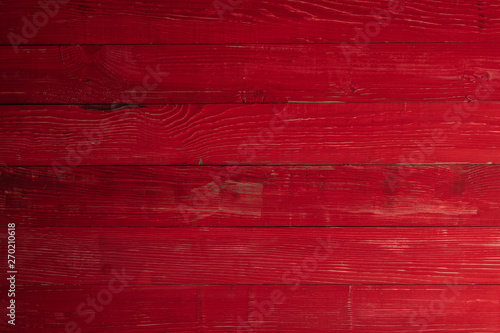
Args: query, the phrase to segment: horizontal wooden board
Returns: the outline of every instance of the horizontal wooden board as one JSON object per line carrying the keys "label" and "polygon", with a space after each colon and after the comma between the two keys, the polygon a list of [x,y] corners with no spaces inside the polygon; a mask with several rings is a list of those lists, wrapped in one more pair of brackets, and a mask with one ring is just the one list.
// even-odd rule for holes
{"label": "horizontal wooden board", "polygon": [[[500,14],[500,5],[495,2],[479,2],[471,0],[462,0],[451,3],[445,0],[425,0],[417,2],[404,1],[360,0],[310,0],[306,2],[294,0],[271,2],[264,0],[215,1],[211,0],[173,1],[152,0],[142,3],[123,0],[97,1],[72,0],[60,6],[56,14],[45,25],[42,17],[37,17],[39,27],[35,33],[27,30],[23,42],[31,44],[99,44],[200,43],[318,43],[355,41],[358,29],[365,31],[367,24],[372,41],[379,42],[436,41],[440,42],[457,41],[500,41],[500,30],[496,20]],[[33,23],[33,18],[41,9],[36,0],[4,1],[0,5],[2,17],[0,24],[0,43],[9,44],[17,38],[23,38],[23,26]],[[381,17],[377,12],[389,10],[389,16]],[[378,29],[372,22],[384,24]],[[49,11],[55,12],[55,8],[49,6]],[[218,13],[215,2],[220,9]],[[29,22],[25,24],[23,17]]]}
{"label": "horizontal wooden board", "polygon": [[270,228],[36,228],[24,227],[18,222],[16,248],[16,268],[20,271],[17,283],[34,284],[107,284],[111,277],[110,269],[116,269],[132,277],[130,284],[286,284],[297,287],[301,284],[444,284],[445,280],[456,277],[462,284],[500,284],[500,258],[499,253],[500,227],[450,227],[375,228],[371,227],[343,228],[300,228],[292,227]]}
{"label": "horizontal wooden board", "polygon": [[278,164],[285,165],[352,164],[356,163],[375,164],[442,163],[500,163],[500,155],[496,149],[500,140],[499,103],[403,103],[347,104],[233,105],[153,105],[142,108],[124,108],[113,111],[104,111],[102,105],[84,106],[27,106],[0,106],[0,162],[7,166],[32,165],[60,165],[68,169],[81,165],[171,165],[175,164],[198,165],[221,165],[232,164],[261,165]]}
{"label": "horizontal wooden board", "polygon": [[0,104],[37,104],[154,103],[243,103],[360,102],[461,101],[467,100],[500,101],[500,56],[500,43],[392,43],[366,45],[358,54],[346,57],[341,45],[294,45],[288,44],[246,45],[89,45],[22,47],[17,54],[8,46],[0,46],[0,70],[3,78],[0,82]]}
{"label": "horizontal wooden board", "polygon": [[120,226],[143,227],[203,226],[208,227],[235,226],[500,226],[498,219],[500,212],[500,165],[484,165],[468,166],[452,165],[399,167],[385,166],[279,167],[242,167],[236,169],[221,167],[74,167],[60,182],[51,167],[13,168],[0,168],[0,211],[6,221],[19,222],[23,226],[113,227]]}
{"label": "horizontal wooden board", "polygon": [[[500,296],[500,287],[489,285],[464,286],[458,285],[398,286],[341,286],[309,285],[293,290],[286,286],[125,286],[121,291],[114,294],[109,302],[104,298],[106,304],[96,303],[101,312],[92,309],[87,298],[96,299],[99,294],[104,295],[110,287],[106,284],[91,286],[40,286],[18,287],[18,317],[16,327],[17,331],[63,332],[67,323],[73,323],[84,332],[146,332],[168,332],[206,331],[215,332],[249,332],[247,323],[254,332],[378,332],[418,332],[421,328],[425,332],[497,332],[500,328],[498,317],[498,300]],[[76,310],[83,303],[80,314]],[[114,288],[121,289],[118,283]]]}

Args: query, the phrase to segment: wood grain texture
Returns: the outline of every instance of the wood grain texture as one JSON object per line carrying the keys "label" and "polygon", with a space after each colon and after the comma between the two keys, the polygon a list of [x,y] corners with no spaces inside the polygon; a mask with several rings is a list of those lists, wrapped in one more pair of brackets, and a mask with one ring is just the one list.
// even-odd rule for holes
{"label": "wood grain texture", "polygon": [[[22,47],[18,55],[7,46],[0,47],[0,71],[5,79],[0,82],[0,104],[75,104],[130,103],[134,104],[155,103],[242,103],[363,102],[458,101],[471,100],[498,101],[500,97],[499,43],[447,43],[445,48],[440,43],[370,44],[348,62],[339,45],[291,45],[287,44],[213,45],[127,45]],[[486,85],[489,90],[478,94],[477,89]],[[151,71],[157,71],[154,78]]]}
{"label": "wood grain texture", "polygon": [[[76,309],[82,303],[87,304],[87,297],[95,298],[101,290],[109,288],[106,284],[90,286],[32,286],[19,288],[20,309],[19,330],[34,331],[43,333],[63,332],[67,322],[74,322],[85,332],[194,332],[198,331],[225,332],[247,332],[239,318],[244,322],[254,318],[252,332],[303,332],[307,331],[322,332],[416,332],[425,325],[425,332],[494,332],[493,328],[498,326],[498,300],[500,296],[500,287],[495,285],[452,286],[453,290],[445,285],[409,286],[348,286],[306,285],[293,291],[287,286],[250,286],[246,285],[224,286],[128,286],[121,292],[114,295],[111,302],[103,307],[101,312],[93,311],[96,317],[89,323],[85,323],[90,317],[91,306],[87,305],[82,308],[86,313],[80,317]],[[253,302],[268,304],[263,311],[266,315],[262,322],[249,314],[261,313]],[[270,307],[270,295],[276,290],[283,292],[279,302]],[[445,300],[443,310],[439,308],[443,292]]]}
{"label": "wood grain texture", "polygon": [[[0,1],[0,237],[0,248],[7,249],[6,224],[16,223],[16,328],[6,323],[3,311],[0,331],[55,333],[240,332],[499,332],[500,262],[500,158],[498,153],[500,85],[500,4],[478,0],[440,0],[404,1],[387,19],[374,14],[391,6],[391,0],[286,0],[275,2],[264,0],[152,0],[145,2],[121,0],[48,0],[48,7],[37,0]],[[12,283],[2,277],[0,307],[7,309],[6,291]],[[40,10],[53,11],[45,23]],[[218,13],[214,5],[224,6],[224,18]],[[38,18],[38,27],[27,27]]]}
{"label": "wood grain texture", "polygon": [[[364,29],[366,24],[377,21],[372,13],[387,9],[392,6],[390,1],[372,0],[363,1],[359,0],[347,1],[311,0],[307,1],[287,0],[276,2],[266,0],[220,1],[223,13],[222,20],[215,8],[213,0],[170,1],[154,0],[140,3],[123,0],[100,1],[96,0],[72,0],[68,3],[60,6],[60,12],[25,43],[36,44],[154,44],[178,43],[182,44],[205,43],[321,43],[354,41],[357,28]],[[404,1],[400,4],[394,2],[394,9],[386,26],[372,40],[378,42],[399,42],[500,41],[500,31],[497,21],[500,11],[498,3],[469,0],[451,2],[444,0],[424,0],[418,2]],[[32,21],[32,16],[41,9],[36,0],[21,0],[15,2],[7,1],[0,4],[0,10],[2,14],[0,44],[11,44],[6,33],[14,33],[22,37],[23,15]]]}
{"label": "wood grain texture", "polygon": [[469,163],[500,163],[500,155],[496,149],[500,140],[499,103],[394,103],[253,105],[152,105],[142,108],[119,108],[113,111],[105,111],[105,105],[80,106],[0,106],[0,162],[9,166],[32,165],[43,166],[60,165],[67,167],[82,165],[173,165],[177,164],[196,165],[224,165],[229,164],[264,165],[274,164],[287,165],[348,164]]}
{"label": "wood grain texture", "polygon": [[416,166],[407,177],[392,178],[392,174],[397,174],[397,166],[381,166],[285,167],[243,167],[233,173],[227,173],[226,167],[76,167],[60,182],[51,167],[23,168],[0,168],[0,211],[5,222],[18,221],[24,226],[45,227],[49,226],[68,227],[170,227],[177,226],[190,227],[253,226],[257,227],[282,226],[499,226],[500,204],[497,199],[500,195],[500,165],[451,166]]}
{"label": "wood grain texture", "polygon": [[128,228],[28,228],[19,223],[16,259],[19,267],[18,284],[107,284],[110,279],[110,267],[133,277],[129,284],[285,284],[297,287],[303,284],[445,284],[448,279],[456,277],[462,284],[500,284],[500,262],[499,251],[500,227],[472,228],[468,227],[356,228]]}

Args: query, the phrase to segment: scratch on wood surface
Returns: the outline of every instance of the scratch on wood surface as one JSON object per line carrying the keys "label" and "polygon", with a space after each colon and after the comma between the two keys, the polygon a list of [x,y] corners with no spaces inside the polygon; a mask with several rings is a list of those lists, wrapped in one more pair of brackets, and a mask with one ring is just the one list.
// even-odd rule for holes
{"label": "scratch on wood surface", "polygon": [[103,111],[111,111],[127,109],[143,108],[146,106],[142,106],[138,104],[116,103],[112,103],[114,104],[90,104],[82,105],[82,109],[86,110]]}

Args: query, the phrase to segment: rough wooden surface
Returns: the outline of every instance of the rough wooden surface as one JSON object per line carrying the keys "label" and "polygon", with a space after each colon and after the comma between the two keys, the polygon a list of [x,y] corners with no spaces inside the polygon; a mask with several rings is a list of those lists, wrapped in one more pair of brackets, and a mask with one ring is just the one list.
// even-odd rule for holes
{"label": "rough wooden surface", "polygon": [[109,267],[121,270],[134,277],[133,284],[284,284],[288,285],[313,284],[442,284],[449,278],[457,277],[461,283],[474,284],[500,284],[500,258],[498,254],[500,228],[496,227],[384,227],[299,228],[295,227],[253,228],[128,228],[124,227],[104,228],[33,228],[25,227],[17,243],[17,259],[23,266],[23,273],[18,275],[19,283],[43,284],[105,284],[110,280]]}
{"label": "rough wooden surface", "polygon": [[[0,81],[0,104],[50,104],[155,103],[228,103],[375,102],[438,102],[473,100],[500,101],[499,43],[419,43],[368,44],[357,56],[346,58],[340,45],[311,44],[189,45],[121,45],[23,46],[17,54],[7,46],[0,47],[0,70],[6,79]],[[477,94],[478,87],[488,86],[481,93]],[[152,73],[156,72],[156,82]]]}
{"label": "rough wooden surface", "polygon": [[[383,327],[385,332],[417,332],[422,328],[427,332],[449,332],[453,331],[494,332],[489,327],[496,327],[498,320],[498,300],[500,296],[500,286],[482,285],[400,285],[390,286],[370,285],[305,285],[293,291],[289,286],[238,285],[232,286],[129,286],[114,296],[110,304],[105,306],[101,312],[93,311],[96,315],[90,323],[85,323],[91,317],[89,304],[83,307],[84,315],[80,316],[74,310],[82,303],[86,304],[87,297],[95,298],[100,291],[109,287],[105,284],[82,286],[32,286],[20,287],[20,299],[45,305],[34,311],[32,305],[21,303],[20,329],[45,333],[64,332],[64,326],[69,322],[74,322],[85,332],[194,332],[199,331],[222,332],[237,332],[264,301],[265,320],[253,331],[278,332],[302,332],[310,330],[316,332],[374,332]],[[268,305],[272,291],[283,294],[275,305]],[[442,311],[440,305],[443,294],[444,298]],[[116,316],[122,320],[115,321]]]}
{"label": "rough wooden surface", "polygon": [[[259,0],[154,0],[143,2],[120,0],[48,0],[54,11],[45,23],[38,0],[0,1],[0,248],[7,249],[7,224],[16,223],[16,327],[6,323],[8,279],[0,280],[1,331],[12,332],[91,333],[114,332],[364,332],[500,332],[500,158],[498,153],[500,85],[500,4],[478,0],[424,0],[420,1],[344,0],[277,1]],[[375,17],[377,11],[393,8],[389,18]]]}
{"label": "rough wooden surface", "polygon": [[[251,0],[235,1],[223,0],[219,2],[223,19],[220,18],[212,0],[171,1],[155,0],[144,2],[121,0],[72,0],[60,7],[60,12],[27,43],[34,44],[140,44],[247,43],[331,43],[352,42],[356,40],[356,29],[364,29],[369,22],[376,22],[380,11],[393,11],[389,15],[378,20],[385,24],[379,34],[371,39],[375,42],[443,42],[500,41],[500,30],[496,21],[500,14],[500,5],[492,1],[461,0],[452,2],[448,0],[399,1],[395,2],[376,0],[313,0],[309,1],[285,0],[277,2],[265,0]],[[23,15],[29,19],[41,9],[36,0],[20,0],[15,2],[5,1],[0,4],[0,12],[2,13],[0,43],[10,44],[7,31],[22,36]]]}
{"label": "rough wooden surface", "polygon": [[238,105],[152,105],[141,108],[133,107],[106,112],[103,105],[84,106],[22,105],[0,107],[0,141],[4,143],[0,148],[0,162],[10,166],[93,165],[222,165],[235,163],[249,165],[329,165],[333,164],[486,163],[500,163],[500,156],[496,148],[500,139],[499,103],[480,103],[458,102],[454,103],[382,103]]}
{"label": "rough wooden surface", "polygon": [[[167,167],[151,166],[75,167],[60,181],[52,167],[0,168],[1,176],[0,204],[5,219],[22,222],[22,226],[45,227],[174,227],[202,227],[333,226],[499,226],[500,203],[496,199],[500,194],[500,165],[480,165],[392,166],[352,166],[293,167],[287,166],[245,166],[228,173],[226,167]],[[398,174],[398,169],[407,173]]]}

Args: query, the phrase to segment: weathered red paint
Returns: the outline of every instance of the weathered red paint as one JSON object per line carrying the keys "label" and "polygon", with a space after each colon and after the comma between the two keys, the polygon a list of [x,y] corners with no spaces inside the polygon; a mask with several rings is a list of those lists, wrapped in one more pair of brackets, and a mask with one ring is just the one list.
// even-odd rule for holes
{"label": "weathered red paint", "polygon": [[497,148],[500,141],[499,3],[481,1],[313,0],[309,1],[219,0],[167,1],[21,0],[0,2],[0,244],[5,250],[8,224],[16,224],[16,327],[6,323],[7,292],[13,280],[1,279],[0,330],[8,332],[350,332],[499,332],[500,262],[500,155]]}
{"label": "weathered red paint", "polygon": [[108,104],[195,103],[282,103],[397,102],[427,102],[500,101],[500,79],[498,75],[500,45],[494,43],[460,43],[370,43],[355,57],[346,57],[340,44],[284,44],[204,45],[83,45],[55,46],[22,46],[17,54],[9,46],[0,46],[0,71],[9,79],[0,81],[0,104]]}
{"label": "weathered red paint", "polygon": [[451,163],[500,163],[500,156],[496,148],[500,139],[500,119],[498,115],[499,104],[484,102],[479,103],[457,102],[453,103],[379,103],[243,105],[239,104],[207,105],[192,104],[184,105],[150,105],[140,108],[134,106],[113,111],[93,110],[84,109],[80,106],[30,105],[0,106],[0,141],[4,143],[0,150],[0,161],[10,166],[41,166],[62,165],[62,171],[75,169],[69,166],[94,165],[220,165],[230,164],[249,165],[295,165]]}
{"label": "weathered red paint", "polygon": [[[444,42],[499,41],[500,31],[495,21],[500,14],[500,5],[492,1],[463,0],[452,2],[445,0],[422,0],[418,2],[379,0],[311,0],[306,2],[294,0],[282,0],[276,3],[263,0],[245,0],[239,1],[221,0],[224,20],[220,20],[212,0],[169,1],[151,0],[139,4],[125,0],[72,0],[61,6],[58,15],[28,40],[26,44],[137,44],[276,43],[338,43],[362,40],[355,29],[359,29],[366,34],[366,26],[373,22],[379,22],[383,25],[379,35],[370,39],[374,42]],[[20,0],[0,4],[0,8],[3,18],[0,22],[0,43],[6,45],[10,43],[7,31],[22,37],[23,15],[29,20],[41,9],[37,0]],[[390,12],[390,21],[387,14],[383,11]]]}

